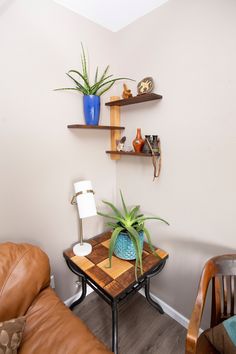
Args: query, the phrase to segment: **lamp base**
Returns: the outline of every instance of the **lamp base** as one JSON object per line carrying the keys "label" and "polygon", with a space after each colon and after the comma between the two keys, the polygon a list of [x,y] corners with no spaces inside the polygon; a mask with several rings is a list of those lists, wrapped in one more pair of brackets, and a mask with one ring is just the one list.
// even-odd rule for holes
{"label": "lamp base", "polygon": [[86,243],[80,244],[79,243],[77,244],[73,247],[73,251],[76,256],[85,256],[91,253],[92,251],[92,246],[88,243]]}

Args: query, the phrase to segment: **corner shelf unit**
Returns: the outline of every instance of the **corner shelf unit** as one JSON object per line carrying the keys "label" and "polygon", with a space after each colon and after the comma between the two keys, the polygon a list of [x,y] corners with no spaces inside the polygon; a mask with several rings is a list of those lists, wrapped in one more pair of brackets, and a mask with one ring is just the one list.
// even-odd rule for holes
{"label": "corner shelf unit", "polygon": [[[120,107],[123,106],[140,103],[150,101],[162,99],[161,95],[153,93],[146,93],[148,94],[143,94],[128,98],[129,99],[121,99],[117,96],[113,96],[110,98],[110,102],[105,103],[105,105],[110,107],[110,122],[111,126],[120,126]],[[105,152],[110,155],[111,160],[119,160],[122,155],[126,155],[144,157],[149,157],[153,155],[151,154],[131,152],[118,152],[116,149],[116,143],[121,137],[120,131],[116,130],[111,132],[111,150]],[[157,153],[156,156],[160,156]]]}
{"label": "corner shelf unit", "polygon": [[[123,106],[145,102],[162,99],[161,95],[154,93],[145,93],[147,94],[142,94],[126,99],[122,99],[117,96],[113,96],[110,98],[110,102],[105,103],[105,105],[110,107],[110,125],[97,125],[97,126],[81,124],[75,124],[67,125],[67,128],[72,129],[98,130],[109,130],[111,133],[111,150],[106,151],[107,155],[109,153],[112,160],[119,160],[123,156],[146,157],[152,157],[151,153],[136,152],[132,152],[118,151],[116,149],[117,142],[121,137],[121,131],[126,128],[120,125],[120,107]],[[154,155],[158,157],[161,155],[158,153]]]}

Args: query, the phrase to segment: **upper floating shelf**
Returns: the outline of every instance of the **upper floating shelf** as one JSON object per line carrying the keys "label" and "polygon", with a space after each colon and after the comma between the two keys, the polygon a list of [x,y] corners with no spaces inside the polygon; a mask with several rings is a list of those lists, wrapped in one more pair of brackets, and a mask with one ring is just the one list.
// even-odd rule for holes
{"label": "upper floating shelf", "polygon": [[105,103],[106,106],[121,106],[133,104],[149,101],[160,99],[162,99],[162,96],[158,94],[153,93],[149,93],[147,94],[143,94],[128,98],[129,99],[122,99]]}
{"label": "upper floating shelf", "polygon": [[[147,157],[151,157],[154,156],[150,153],[137,152],[131,151],[132,152],[120,151],[106,151],[107,154],[116,155],[127,155],[132,156]],[[155,153],[155,156],[159,157],[160,155],[159,153]]]}
{"label": "upper floating shelf", "polygon": [[68,125],[67,128],[74,129],[90,129],[107,130],[123,130],[126,128],[124,127],[116,126],[112,126],[96,125],[98,126],[92,125],[84,125],[78,124],[74,124],[72,125]]}

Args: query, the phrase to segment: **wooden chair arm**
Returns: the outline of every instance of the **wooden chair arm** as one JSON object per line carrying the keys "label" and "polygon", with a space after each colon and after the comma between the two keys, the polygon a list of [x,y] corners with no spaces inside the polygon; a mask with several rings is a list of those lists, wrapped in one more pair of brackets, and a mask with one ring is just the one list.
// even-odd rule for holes
{"label": "wooden chair arm", "polygon": [[199,306],[199,302],[198,304],[197,300],[189,323],[186,340],[186,354],[196,354],[198,336],[199,334],[200,325],[204,306]]}
{"label": "wooden chair arm", "polygon": [[197,343],[202,316],[206,299],[207,292],[209,283],[211,279],[211,276],[210,271],[212,267],[211,263],[209,262],[208,262],[203,270],[198,290],[198,292],[196,300],[192,314],[190,320],[187,333],[186,344],[186,350],[185,354],[196,354],[197,347]]}

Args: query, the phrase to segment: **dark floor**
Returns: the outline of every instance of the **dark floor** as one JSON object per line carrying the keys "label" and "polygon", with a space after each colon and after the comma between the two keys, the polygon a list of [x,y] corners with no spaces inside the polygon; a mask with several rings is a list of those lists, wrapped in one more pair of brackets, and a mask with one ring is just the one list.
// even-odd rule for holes
{"label": "dark floor", "polygon": [[[161,315],[147,302],[143,296],[138,293],[119,305],[119,354],[183,354],[184,350],[186,331],[181,325],[167,315]],[[84,301],[74,309],[74,313],[78,314],[80,318],[84,321],[94,334],[106,344],[108,348],[111,348],[111,313],[110,306],[101,299],[94,291],[92,294],[88,295]]]}

